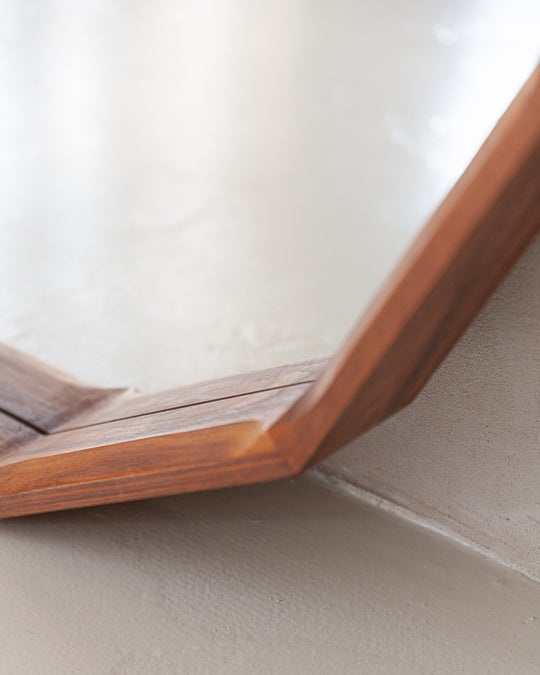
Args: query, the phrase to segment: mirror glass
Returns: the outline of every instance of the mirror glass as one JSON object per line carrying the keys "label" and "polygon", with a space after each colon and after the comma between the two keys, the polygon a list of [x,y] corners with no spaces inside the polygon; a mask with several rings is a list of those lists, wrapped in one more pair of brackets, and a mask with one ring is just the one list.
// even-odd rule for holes
{"label": "mirror glass", "polygon": [[418,0],[306,2],[299,0],[178,0],[70,3],[2,0],[0,10],[0,340],[93,383],[108,386],[125,385],[154,390],[334,352],[536,64],[539,51],[540,2],[533,0]]}

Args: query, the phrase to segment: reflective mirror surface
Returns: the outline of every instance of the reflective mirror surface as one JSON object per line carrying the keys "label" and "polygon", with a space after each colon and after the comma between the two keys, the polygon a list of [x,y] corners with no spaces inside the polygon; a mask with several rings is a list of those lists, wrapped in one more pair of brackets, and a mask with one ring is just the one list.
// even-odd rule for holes
{"label": "reflective mirror surface", "polygon": [[540,47],[540,4],[534,0],[402,2],[199,1],[44,3],[4,0],[0,6],[0,339],[94,383],[156,389],[287,362],[334,351],[444,194],[453,184],[536,63]]}

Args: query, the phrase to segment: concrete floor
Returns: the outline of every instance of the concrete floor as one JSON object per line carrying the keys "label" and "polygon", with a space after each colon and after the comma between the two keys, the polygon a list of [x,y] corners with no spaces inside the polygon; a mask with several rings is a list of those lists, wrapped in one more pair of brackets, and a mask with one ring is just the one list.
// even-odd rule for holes
{"label": "concrete floor", "polygon": [[461,673],[518,675],[537,673],[539,664],[540,596],[538,585],[446,540],[319,483],[304,478],[296,483],[280,483],[0,522],[0,568],[3,579],[0,628],[4,637],[0,657],[2,675],[78,673],[164,674],[313,673],[328,674]]}
{"label": "concrete floor", "polygon": [[[0,0],[0,339],[96,384],[156,389],[317,355],[335,349],[428,215],[467,162],[538,59],[540,6],[533,0],[371,2],[227,1],[87,2]],[[537,673],[540,669],[540,586],[469,551],[310,478],[299,481],[25,519],[0,523],[0,624],[5,638],[0,656],[0,675],[79,673]]]}

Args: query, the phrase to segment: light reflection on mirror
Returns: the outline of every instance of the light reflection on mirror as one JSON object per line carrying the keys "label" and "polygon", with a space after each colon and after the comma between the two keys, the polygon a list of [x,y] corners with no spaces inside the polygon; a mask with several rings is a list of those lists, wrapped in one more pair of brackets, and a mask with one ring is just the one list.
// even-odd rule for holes
{"label": "light reflection on mirror", "polygon": [[540,5],[534,0],[499,1],[321,2],[174,1],[123,3],[29,3],[18,0],[0,1],[0,339],[94,383],[155,389],[273,365],[330,352],[336,349],[444,194],[453,184],[537,61],[539,50]]}

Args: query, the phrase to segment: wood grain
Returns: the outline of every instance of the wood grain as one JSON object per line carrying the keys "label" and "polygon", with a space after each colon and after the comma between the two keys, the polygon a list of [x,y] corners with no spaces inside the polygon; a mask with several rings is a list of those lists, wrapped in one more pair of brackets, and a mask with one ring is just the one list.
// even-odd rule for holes
{"label": "wood grain", "polygon": [[41,362],[4,345],[0,345],[0,409],[43,432],[48,432],[84,410],[88,410],[112,397],[115,397],[124,390],[95,388],[79,382],[74,378]]}
{"label": "wood grain", "polygon": [[126,390],[122,395],[106,398],[102,404],[88,409],[57,426],[55,431],[71,429],[165,411],[194,406],[198,404],[238,397],[248,394],[273,390],[298,384],[312,383],[321,375],[330,360],[327,356],[301,362],[190,385],[154,393],[140,393]]}
{"label": "wood grain", "polygon": [[412,400],[540,228],[540,69],[537,69],[445,201],[441,205],[336,356],[329,361],[320,359],[153,394],[91,388],[5,347],[0,348],[0,517],[63,509],[269,480],[291,476],[321,459],[403,407]]}
{"label": "wood grain", "polygon": [[324,374],[305,396],[287,413],[272,432],[280,447],[285,447],[290,460],[298,469],[319,461],[400,409],[414,398],[523,251],[540,229],[540,66],[533,74],[448,196],[440,206]]}
{"label": "wood grain", "polygon": [[[142,415],[132,393],[129,400],[134,416],[111,419],[112,409],[125,413],[128,402],[119,394],[118,407],[108,407],[99,422],[84,427],[66,428],[47,434],[33,433],[26,443],[0,457],[0,517],[5,517],[119,501],[282,478],[292,475],[293,471],[267,431],[307,390],[325,361],[312,361],[250,374],[242,384],[236,377],[205,384],[201,389],[215,398],[201,401],[191,387],[180,389],[176,407],[159,411],[150,410],[164,401],[170,401],[170,391],[161,399],[156,395],[148,395],[152,404]],[[230,381],[228,392],[224,387]]]}
{"label": "wood grain", "polygon": [[[28,426],[16,419],[4,413],[0,412],[0,462],[14,453],[20,448],[25,447],[42,436],[34,429]],[[0,487],[0,495],[2,494]]]}

